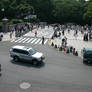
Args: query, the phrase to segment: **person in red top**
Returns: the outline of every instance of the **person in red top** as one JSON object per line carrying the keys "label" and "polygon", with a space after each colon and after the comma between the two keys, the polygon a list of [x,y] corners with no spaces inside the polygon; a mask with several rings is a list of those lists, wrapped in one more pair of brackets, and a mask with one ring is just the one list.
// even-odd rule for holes
{"label": "person in red top", "polygon": [[37,37],[37,31],[35,31],[35,37]]}

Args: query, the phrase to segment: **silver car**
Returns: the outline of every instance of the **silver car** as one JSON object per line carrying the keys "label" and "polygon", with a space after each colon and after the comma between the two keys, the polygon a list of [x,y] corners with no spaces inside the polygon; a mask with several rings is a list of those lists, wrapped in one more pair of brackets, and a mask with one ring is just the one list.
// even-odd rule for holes
{"label": "silver car", "polygon": [[14,60],[15,61],[23,60],[27,62],[29,62],[33,64],[38,64],[42,62],[44,58],[45,59],[46,58],[42,55],[44,54],[36,51],[32,48],[31,48],[24,46],[13,46],[10,50],[10,55]]}

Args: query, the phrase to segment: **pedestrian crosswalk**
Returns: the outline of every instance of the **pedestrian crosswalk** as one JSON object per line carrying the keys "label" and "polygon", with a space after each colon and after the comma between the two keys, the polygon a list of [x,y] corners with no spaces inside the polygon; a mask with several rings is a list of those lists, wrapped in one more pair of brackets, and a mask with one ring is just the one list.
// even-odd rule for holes
{"label": "pedestrian crosswalk", "polygon": [[[10,41],[11,43],[15,42],[13,43],[25,43],[38,44],[42,44],[42,39],[40,38],[32,38],[20,37],[22,38],[18,38]],[[45,44],[47,43],[49,39],[46,38],[44,41],[44,45]]]}

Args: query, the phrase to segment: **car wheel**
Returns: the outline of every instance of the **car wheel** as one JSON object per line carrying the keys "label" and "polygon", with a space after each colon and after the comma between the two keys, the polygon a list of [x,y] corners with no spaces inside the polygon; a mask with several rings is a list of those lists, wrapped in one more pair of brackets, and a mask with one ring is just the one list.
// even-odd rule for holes
{"label": "car wheel", "polygon": [[91,64],[91,61],[88,61],[88,64]]}
{"label": "car wheel", "polygon": [[84,65],[85,64],[89,64],[89,61],[85,60],[83,60]]}
{"label": "car wheel", "polygon": [[32,63],[33,65],[37,65],[38,64],[37,60],[33,60]]}
{"label": "car wheel", "polygon": [[14,57],[13,58],[15,62],[19,61],[19,58],[16,56]]}

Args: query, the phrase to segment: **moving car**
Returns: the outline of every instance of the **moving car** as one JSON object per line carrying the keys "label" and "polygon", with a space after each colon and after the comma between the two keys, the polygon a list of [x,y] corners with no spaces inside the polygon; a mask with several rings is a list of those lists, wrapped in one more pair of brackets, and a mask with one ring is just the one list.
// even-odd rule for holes
{"label": "moving car", "polygon": [[45,59],[45,56],[44,58],[43,53],[39,52],[38,52],[32,48],[31,47],[21,46],[13,46],[10,50],[10,55],[14,60],[15,61],[24,60],[22,61],[29,62],[36,65],[37,64],[42,63],[43,59]]}
{"label": "moving car", "polygon": [[83,63],[92,63],[92,49],[87,48],[87,49],[84,50],[83,55]]}

